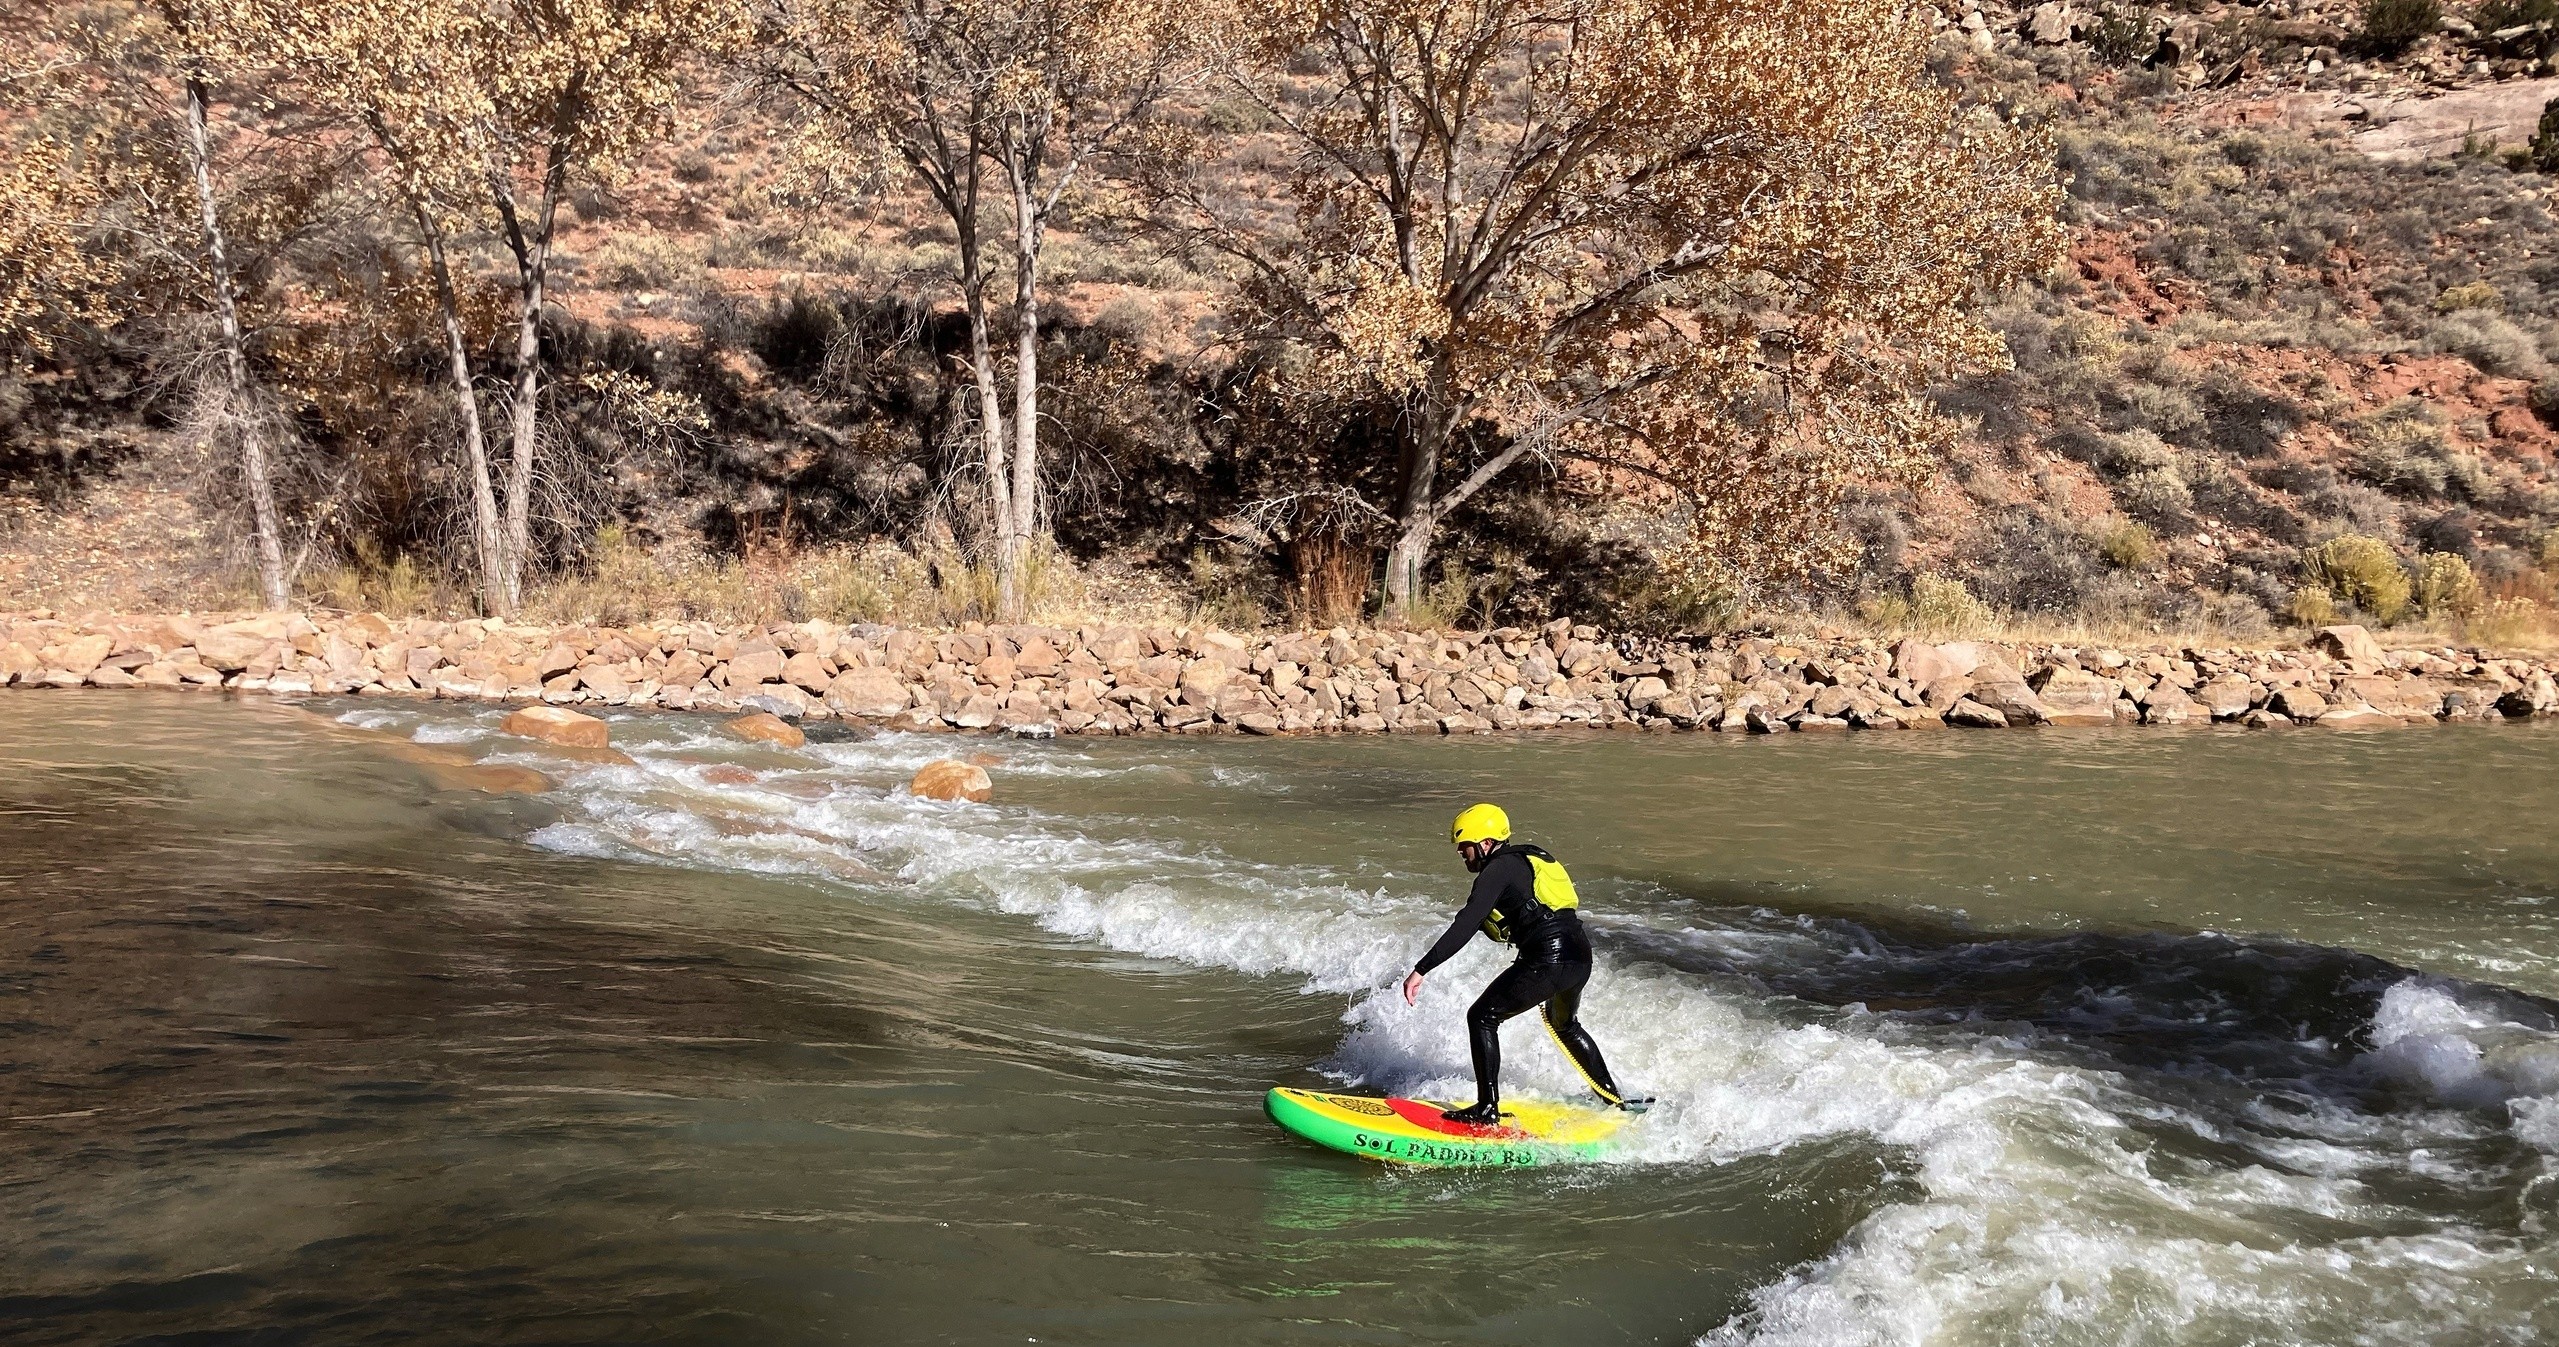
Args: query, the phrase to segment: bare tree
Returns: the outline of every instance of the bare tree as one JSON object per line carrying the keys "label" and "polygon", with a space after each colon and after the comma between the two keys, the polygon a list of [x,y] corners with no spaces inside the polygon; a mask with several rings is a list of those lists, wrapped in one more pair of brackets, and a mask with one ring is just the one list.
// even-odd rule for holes
{"label": "bare tree", "polygon": [[1012,471],[988,313],[983,177],[994,120],[993,72],[983,63],[998,11],[974,0],[767,0],[765,40],[759,42],[758,75],[764,86],[785,93],[810,115],[796,124],[797,150],[810,181],[822,192],[845,193],[873,177],[883,157],[901,168],[947,218],[954,233],[957,286],[966,317],[987,503],[986,527],[998,564],[998,608],[1009,612],[1018,604]]}
{"label": "bare tree", "polygon": [[1021,0],[1004,11],[995,31],[1002,43],[982,57],[995,71],[994,131],[988,142],[1010,185],[1016,335],[1011,547],[1005,568],[1019,573],[1023,550],[1040,536],[1042,501],[1039,441],[1039,289],[1044,241],[1051,219],[1092,163],[1140,128],[1168,94],[1202,76],[1201,47],[1193,38],[1210,11],[1198,3],[1180,8],[1154,0]]}
{"label": "bare tree", "polygon": [[1239,314],[1251,328],[1304,345],[1301,379],[1400,405],[1385,586],[1391,611],[1410,608],[1440,523],[1515,465],[1535,455],[1598,462],[1619,483],[1653,482],[1693,504],[1698,528],[1685,562],[1751,571],[1797,567],[1824,557],[1839,499],[1856,478],[1914,475],[1952,440],[1953,426],[1924,402],[1925,387],[1951,370],[2006,358],[1976,299],[2044,269],[2060,255],[2055,170],[2032,135],[1959,101],[1926,68],[1929,26],[1902,0],[1553,0],[1309,0],[1256,12],[1226,80],[1297,144],[1300,164],[1284,199],[1236,208],[1184,146],[1162,147],[1149,177],[1171,229],[1240,263]]}
{"label": "bare tree", "polygon": [[336,0],[326,5],[293,0],[239,0],[244,40],[258,45],[321,109],[369,133],[378,167],[413,223],[436,298],[445,348],[446,375],[458,417],[472,507],[472,535],[483,604],[492,614],[510,614],[520,601],[521,572],[509,565],[452,254],[453,233],[487,208],[485,178],[491,159],[496,97],[488,82],[448,77],[454,56],[488,48],[486,7],[463,0]]}
{"label": "bare tree", "polygon": [[559,211],[574,179],[609,168],[664,133],[680,98],[685,61],[723,48],[743,34],[744,0],[495,0],[471,48],[454,55],[452,76],[479,79],[490,111],[484,182],[516,271],[516,342],[501,562],[507,608],[520,602],[530,560],[530,526],[544,382],[541,325],[548,300]]}
{"label": "bare tree", "polygon": [[[967,316],[1000,616],[1020,617],[1025,554],[1040,532],[1039,380],[1040,276],[1045,233],[1064,199],[1100,156],[1137,126],[1186,75],[1182,18],[1156,0],[771,0],[763,79],[817,115],[801,125],[801,149],[818,182],[840,185],[865,179],[884,150],[932,199],[954,228],[958,266],[955,278]],[[989,281],[983,175],[991,163],[1008,187],[1015,352],[1009,437],[985,293]]]}

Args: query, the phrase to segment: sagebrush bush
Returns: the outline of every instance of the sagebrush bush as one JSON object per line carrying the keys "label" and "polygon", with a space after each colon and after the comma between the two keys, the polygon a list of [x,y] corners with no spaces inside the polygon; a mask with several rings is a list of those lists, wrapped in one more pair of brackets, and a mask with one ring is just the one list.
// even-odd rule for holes
{"label": "sagebrush bush", "polygon": [[2421,39],[2437,30],[2443,13],[2438,0],[2365,0],[2355,44],[2360,50],[2379,56],[2398,56]]}
{"label": "sagebrush bush", "polygon": [[2388,544],[2377,538],[2345,533],[2306,550],[2302,559],[2305,578],[2314,586],[2351,604],[2383,626],[2397,621],[2407,610],[2412,592],[2409,576]]}
{"label": "sagebrush bush", "polygon": [[1996,613],[1972,595],[1962,580],[1925,573],[1913,577],[1910,603],[1912,623],[1925,634],[1944,639],[1955,639],[1986,634],[1997,627]]}
{"label": "sagebrush bush", "polygon": [[2334,624],[2339,614],[2334,598],[2323,585],[2306,585],[2294,590],[2286,607],[2285,615],[2300,626],[2313,627]]}
{"label": "sagebrush bush", "polygon": [[2447,316],[2428,330],[2423,341],[2426,350],[2458,354],[2485,373],[2507,377],[2520,377],[2539,371],[2543,364],[2538,342],[2531,335],[2501,315],[2477,309],[2465,309]]}
{"label": "sagebrush bush", "polygon": [[2430,619],[2440,621],[2472,617],[2482,609],[2484,597],[2480,583],[2467,560],[2457,555],[2437,552],[2426,554],[2420,558],[2412,590],[2412,598],[2417,610]]}
{"label": "sagebrush bush", "polygon": [[2504,295],[2496,286],[2486,281],[2475,281],[2445,288],[2436,298],[2435,307],[2438,312],[2447,314],[2468,310],[2477,310],[2490,313],[2503,314],[2505,307]]}
{"label": "sagebrush bush", "polygon": [[2102,522],[2097,535],[2098,552],[2110,565],[2127,570],[2146,569],[2157,561],[2162,550],[2153,531],[2138,521],[2118,518]]}

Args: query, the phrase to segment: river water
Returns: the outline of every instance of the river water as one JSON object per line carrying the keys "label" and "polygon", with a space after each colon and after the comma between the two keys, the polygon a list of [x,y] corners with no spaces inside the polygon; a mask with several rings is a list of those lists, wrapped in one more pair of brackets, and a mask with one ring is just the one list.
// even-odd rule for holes
{"label": "river water", "polygon": [[[905,736],[769,750],[679,716],[616,722],[636,766],[580,762],[495,734],[496,711],[445,704],[12,693],[0,743],[0,1340],[543,1343],[2529,1343],[2559,1335],[2559,726],[2457,726],[2378,733],[2107,730],[1895,735],[1032,742]],[[1574,869],[1600,954],[1584,1016],[1624,1080],[1663,1098],[1611,1162],[1536,1173],[1395,1172],[1302,1145],[1261,1118],[1259,1093],[1275,1082],[1463,1095],[1462,1007],[1498,958],[1480,941],[1407,1009],[1387,990],[1463,892],[1446,819],[1490,797]],[[552,772],[564,786],[538,799],[453,792],[384,749],[407,739]],[[916,766],[948,752],[987,754],[1000,795],[986,808],[918,803],[897,789]],[[1525,1022],[1509,1038],[1512,1091],[1573,1098],[1569,1068]]]}

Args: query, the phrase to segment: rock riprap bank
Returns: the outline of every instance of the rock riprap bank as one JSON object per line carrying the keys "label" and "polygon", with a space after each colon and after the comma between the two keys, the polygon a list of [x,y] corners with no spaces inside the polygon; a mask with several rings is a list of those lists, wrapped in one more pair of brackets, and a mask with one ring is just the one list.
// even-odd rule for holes
{"label": "rock riprap bank", "polygon": [[195,687],[271,693],[433,697],[770,714],[785,720],[840,718],[904,729],[962,728],[1044,733],[1466,732],[1570,726],[1758,732],[2236,721],[2257,726],[2510,718],[2559,714],[2553,660],[2453,648],[2382,649],[2362,627],[2324,628],[2299,649],[2112,648],[2062,645],[1723,636],[1667,640],[1613,636],[1568,622],[1468,635],[1345,629],[1250,637],[1204,628],[970,626],[948,633],[816,622],[743,628],[687,623],[617,628],[394,619],[375,614],[59,618],[44,614],[0,621],[0,681],[14,687]]}

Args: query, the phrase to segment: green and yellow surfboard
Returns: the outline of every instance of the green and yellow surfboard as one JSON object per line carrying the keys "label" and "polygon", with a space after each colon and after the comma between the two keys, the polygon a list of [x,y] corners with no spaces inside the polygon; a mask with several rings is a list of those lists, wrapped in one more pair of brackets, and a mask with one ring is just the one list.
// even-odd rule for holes
{"label": "green and yellow surfboard", "polygon": [[1440,1115],[1453,1104],[1318,1092],[1281,1087],[1267,1092],[1265,1109],[1278,1125],[1319,1145],[1368,1159],[1414,1165],[1461,1167],[1517,1167],[1588,1161],[1602,1156],[1627,1115],[1619,1111],[1526,1100],[1507,1103],[1500,1125],[1476,1126],[1448,1121]]}

